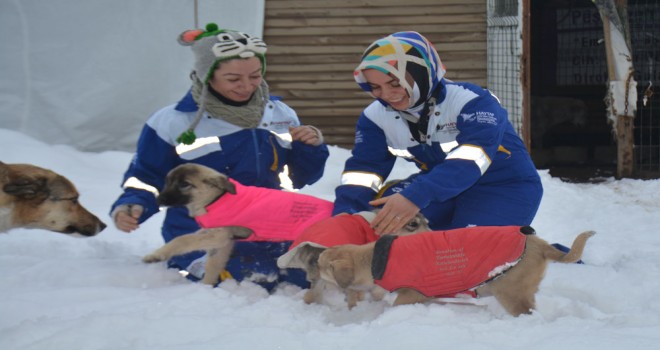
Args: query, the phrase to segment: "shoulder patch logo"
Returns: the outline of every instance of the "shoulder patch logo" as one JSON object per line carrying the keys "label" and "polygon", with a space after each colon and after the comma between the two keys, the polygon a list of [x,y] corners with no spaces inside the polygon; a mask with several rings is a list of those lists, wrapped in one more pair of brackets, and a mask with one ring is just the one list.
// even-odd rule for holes
{"label": "shoulder patch logo", "polygon": [[358,130],[355,135],[355,139],[354,143],[356,144],[364,142],[363,141],[363,137],[362,132]]}
{"label": "shoulder patch logo", "polygon": [[476,118],[476,113],[469,113],[471,114],[466,113],[462,113],[459,115],[463,118],[464,122],[470,122],[475,120]]}
{"label": "shoulder patch logo", "polygon": [[494,113],[490,112],[482,111],[480,111],[476,113],[477,122],[479,123],[486,124],[497,125],[497,119]]}
{"label": "shoulder patch logo", "polygon": [[459,115],[463,118],[464,122],[477,122],[482,124],[486,124],[497,125],[497,119],[494,113],[486,111],[480,111],[473,113],[462,113]]}

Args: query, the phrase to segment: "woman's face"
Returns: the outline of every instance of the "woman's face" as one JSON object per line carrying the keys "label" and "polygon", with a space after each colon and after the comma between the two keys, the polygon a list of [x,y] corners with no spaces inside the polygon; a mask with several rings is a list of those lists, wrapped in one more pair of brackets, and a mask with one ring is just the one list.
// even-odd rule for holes
{"label": "woman's face", "polygon": [[376,97],[384,101],[396,110],[406,110],[410,105],[410,99],[404,87],[400,85],[399,80],[376,69],[364,69],[363,74],[368,83],[371,87],[371,93]]}
{"label": "woman's face", "polygon": [[223,96],[233,101],[240,102],[248,101],[252,95],[260,85],[263,78],[261,73],[262,69],[260,58],[255,57],[251,57],[246,59],[234,59],[220,63],[214,72],[209,84],[212,88]]}

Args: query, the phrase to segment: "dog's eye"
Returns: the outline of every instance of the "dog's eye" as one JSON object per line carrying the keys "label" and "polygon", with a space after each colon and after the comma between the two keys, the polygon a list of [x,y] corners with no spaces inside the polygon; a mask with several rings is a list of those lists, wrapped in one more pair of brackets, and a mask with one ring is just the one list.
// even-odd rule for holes
{"label": "dog's eye", "polygon": [[188,189],[192,187],[192,184],[186,181],[182,181],[179,183],[179,187],[181,190],[185,190]]}
{"label": "dog's eye", "polygon": [[406,226],[406,229],[411,232],[414,231],[419,228],[420,224],[416,220],[412,220],[414,221],[410,221]]}

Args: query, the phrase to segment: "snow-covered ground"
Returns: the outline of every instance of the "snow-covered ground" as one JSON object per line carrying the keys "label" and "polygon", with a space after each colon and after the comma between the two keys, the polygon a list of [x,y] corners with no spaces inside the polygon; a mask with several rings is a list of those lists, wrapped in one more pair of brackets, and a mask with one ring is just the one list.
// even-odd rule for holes
{"label": "snow-covered ground", "polygon": [[[577,233],[590,229],[599,233],[588,242],[584,257],[586,264],[551,264],[537,296],[538,310],[531,315],[512,318],[490,298],[469,301],[474,305],[428,305],[390,306],[391,296],[380,302],[365,301],[349,312],[338,295],[330,295],[327,305],[304,305],[301,288],[285,285],[269,296],[259,285],[225,282],[217,288],[192,283],[161,264],[143,265],[141,257],[161,245],[160,216],[156,216],[131,235],[112,228],[107,212],[120,191],[120,180],[132,154],[121,152],[84,153],[68,146],[45,144],[14,131],[0,129],[0,160],[6,163],[31,163],[54,170],[72,179],[81,193],[81,202],[110,226],[93,238],[74,238],[41,230],[16,229],[0,236],[0,350],[29,349],[159,349],[439,349],[657,349],[660,336],[660,180],[606,180],[598,184],[572,184],[550,177],[547,171],[540,170],[546,192],[534,225],[541,238],[569,245]],[[324,178],[301,192],[332,200],[348,150],[333,147]],[[403,176],[413,169],[402,163],[395,176]]]}

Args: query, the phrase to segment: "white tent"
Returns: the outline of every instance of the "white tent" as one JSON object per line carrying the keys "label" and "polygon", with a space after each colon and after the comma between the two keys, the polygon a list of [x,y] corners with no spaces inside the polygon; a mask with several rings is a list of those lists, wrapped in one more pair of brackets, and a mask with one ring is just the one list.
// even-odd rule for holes
{"label": "white tent", "polygon": [[122,0],[54,0],[50,1],[28,0],[2,0],[0,5],[0,127],[19,131],[50,144],[67,144],[86,151],[117,150],[132,151],[142,126],[151,113],[168,104],[176,102],[189,88],[189,75],[193,59],[190,48],[179,45],[175,39],[181,32],[195,27],[195,1],[198,1],[198,14],[199,26],[215,21],[220,27],[244,31],[261,37],[264,17],[264,0],[160,0],[144,1]]}

